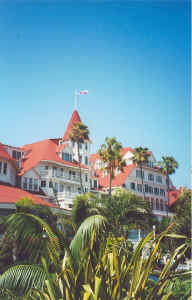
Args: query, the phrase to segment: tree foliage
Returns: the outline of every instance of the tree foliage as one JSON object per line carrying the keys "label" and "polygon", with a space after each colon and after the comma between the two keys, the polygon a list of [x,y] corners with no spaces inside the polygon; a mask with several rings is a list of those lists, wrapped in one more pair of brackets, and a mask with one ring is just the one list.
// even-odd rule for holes
{"label": "tree foliage", "polygon": [[80,174],[80,179],[81,191],[84,192],[82,180],[81,166],[80,155],[80,144],[84,143],[85,141],[89,139],[89,131],[87,126],[81,122],[77,123],[74,123],[71,131],[69,134],[69,139],[77,144],[78,162]]}
{"label": "tree foliage", "polygon": [[168,200],[167,207],[167,216],[168,214],[168,210],[170,199],[169,195],[170,187],[170,182],[169,175],[170,175],[174,174],[176,170],[179,166],[177,161],[171,156],[163,156],[161,161],[158,162],[159,168],[160,166],[160,172],[161,170],[162,174],[166,175],[167,191]]}
{"label": "tree foliage", "polygon": [[125,161],[122,156],[121,153],[122,146],[121,143],[118,142],[115,137],[109,138],[110,137],[106,137],[105,140],[106,144],[102,144],[98,152],[98,153],[102,159],[104,164],[103,170],[106,170],[109,175],[109,195],[111,195],[112,181],[112,180],[115,176],[115,171],[116,169],[122,172],[123,172],[124,168],[126,165]]}
{"label": "tree foliage", "polygon": [[142,185],[143,197],[145,200],[145,190],[143,184],[143,166],[148,163],[148,161],[150,154],[148,148],[136,147],[134,150],[132,158],[131,158],[133,163],[137,165],[140,168],[141,176]]}

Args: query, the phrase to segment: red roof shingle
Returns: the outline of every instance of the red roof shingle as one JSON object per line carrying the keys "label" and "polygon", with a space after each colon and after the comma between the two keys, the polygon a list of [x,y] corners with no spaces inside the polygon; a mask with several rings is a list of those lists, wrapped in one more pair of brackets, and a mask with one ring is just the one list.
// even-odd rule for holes
{"label": "red roof shingle", "polygon": [[[20,176],[24,174],[26,172],[35,167],[40,161],[47,160],[49,161],[61,163],[70,166],[74,167],[78,167],[78,164],[75,162],[71,162],[62,160],[59,156],[57,152],[58,150],[59,140],[61,139],[49,139],[41,141],[32,144],[26,145],[24,147],[26,153],[23,160],[22,161],[21,170],[19,174]],[[82,168],[87,169],[87,167],[83,165],[81,165]]]}
{"label": "red roof shingle", "polygon": [[9,186],[1,185],[0,186],[0,204],[2,203],[15,204],[19,199],[27,197],[28,198],[32,200],[36,204],[38,204],[56,208],[57,206],[43,199],[28,192],[18,188]]}
{"label": "red roof shingle", "polygon": [[179,187],[181,188],[169,191],[169,207],[173,205],[177,200],[183,190],[183,187]]}
{"label": "red roof shingle", "polygon": [[[125,181],[135,167],[136,166],[132,164],[125,167],[124,166],[124,171],[119,173],[115,177],[112,181],[112,187],[118,187],[124,184]],[[109,174],[107,174],[107,175],[103,177],[101,175],[99,178],[99,185],[104,188],[108,187],[109,185]]]}
{"label": "red roof shingle", "polygon": [[75,110],[72,115],[67,127],[67,128],[63,137],[63,141],[65,141],[69,140],[69,133],[70,133],[72,129],[74,124],[76,123],[80,123],[81,121],[80,117],[77,110]]}
{"label": "red roof shingle", "polygon": [[6,151],[5,147],[1,142],[0,144],[0,157],[1,159],[5,159],[6,161],[10,161],[15,168],[16,168],[16,163],[15,161],[10,154]]}

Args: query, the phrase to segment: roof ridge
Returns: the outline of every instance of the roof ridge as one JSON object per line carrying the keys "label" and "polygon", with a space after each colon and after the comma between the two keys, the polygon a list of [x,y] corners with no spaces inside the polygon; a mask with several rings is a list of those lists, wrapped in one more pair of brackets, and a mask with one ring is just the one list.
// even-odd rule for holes
{"label": "roof ridge", "polygon": [[81,119],[77,110],[74,110],[69,121],[67,128],[65,132],[62,140],[65,141],[69,140],[69,134],[72,129],[72,128],[75,122],[76,123],[80,123],[81,121]]}

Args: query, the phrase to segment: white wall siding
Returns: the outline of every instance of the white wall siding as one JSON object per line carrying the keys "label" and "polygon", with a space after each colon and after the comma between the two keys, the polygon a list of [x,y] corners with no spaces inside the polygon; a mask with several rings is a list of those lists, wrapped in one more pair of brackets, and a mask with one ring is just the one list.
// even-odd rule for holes
{"label": "white wall siding", "polygon": [[[9,184],[14,185],[16,184],[16,171],[15,169],[10,162],[3,159],[0,159],[0,161],[2,164],[0,175],[0,181],[7,183],[11,183]],[[7,164],[6,174],[4,174],[4,164]]]}

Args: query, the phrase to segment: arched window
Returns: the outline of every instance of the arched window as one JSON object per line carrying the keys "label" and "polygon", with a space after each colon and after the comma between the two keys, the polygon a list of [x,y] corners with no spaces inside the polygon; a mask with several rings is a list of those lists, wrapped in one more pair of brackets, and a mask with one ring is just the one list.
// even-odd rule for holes
{"label": "arched window", "polygon": [[151,203],[151,208],[153,211],[154,207],[154,198],[151,198],[150,205]]}
{"label": "arched window", "polygon": [[159,199],[157,197],[156,202],[156,209],[159,210]]}
{"label": "arched window", "polygon": [[164,210],[163,201],[164,200],[160,199],[160,210],[163,211]]}

